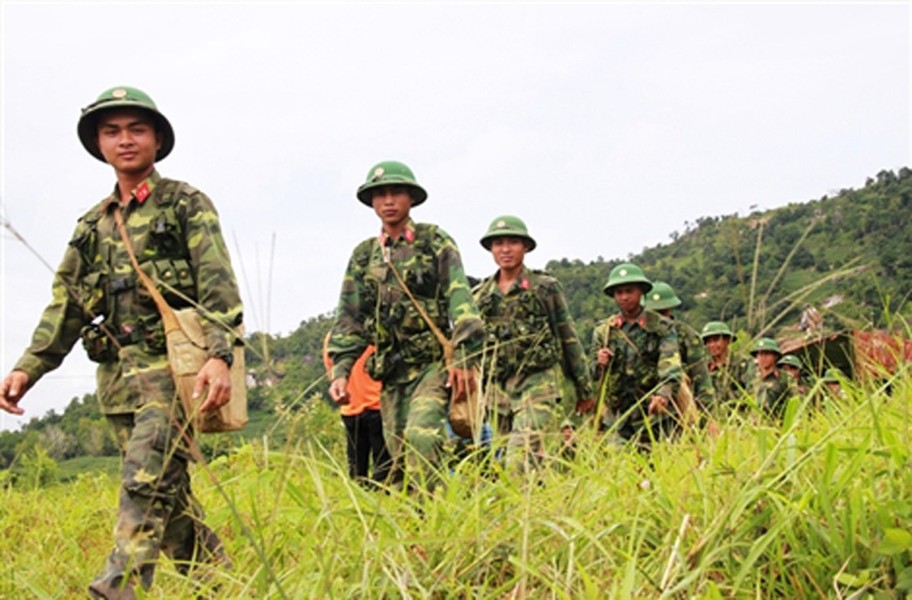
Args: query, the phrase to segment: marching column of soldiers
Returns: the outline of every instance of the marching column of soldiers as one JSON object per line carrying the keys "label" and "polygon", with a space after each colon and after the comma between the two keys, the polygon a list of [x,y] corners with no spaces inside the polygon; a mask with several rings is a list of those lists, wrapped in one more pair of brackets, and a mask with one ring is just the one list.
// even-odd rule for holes
{"label": "marching column of soldiers", "polygon": [[[699,332],[672,314],[683,303],[668,283],[650,280],[639,266],[627,262],[614,267],[602,291],[615,300],[617,311],[596,323],[588,353],[578,335],[559,280],[525,265],[524,258],[538,246],[523,220],[513,214],[496,217],[479,241],[498,265],[497,271],[470,289],[455,242],[437,225],[414,223],[409,212],[429,197],[407,165],[388,160],[372,167],[356,195],[361,202],[373,208],[381,222],[381,234],[363,241],[353,252],[344,281],[328,350],[334,366],[330,395],[337,402],[346,403],[345,385],[352,363],[370,343],[378,348],[369,372],[384,384],[381,405],[394,471],[440,466],[444,443],[454,435],[447,426],[448,406],[479,392],[488,428],[507,442],[500,452],[506,462],[527,470],[543,463],[545,436],[570,431],[586,420],[643,450],[678,433],[684,424],[707,422],[711,433],[718,431],[717,417],[756,409],[772,416],[782,415],[789,399],[808,387],[801,363],[795,356],[784,356],[774,340],[761,337],[751,349],[752,360],[732,358],[730,347],[736,336],[724,321],[707,322]],[[575,403],[564,402],[564,380],[575,392]]]}
{"label": "marching column of soldiers", "polygon": [[[748,390],[762,410],[779,415],[802,382],[801,364],[783,356],[774,340],[761,338],[752,351],[757,365],[731,361],[728,346],[735,336],[724,322],[707,323],[700,335],[671,314],[681,302],[669,285],[649,280],[638,266],[625,263],[614,268],[604,289],[619,309],[597,325],[588,355],[579,338],[560,283],[553,277],[526,267],[523,258],[537,246],[522,220],[509,214],[495,219],[480,241],[499,269],[472,290],[455,241],[437,225],[413,222],[410,211],[429,197],[406,164],[388,160],[372,167],[355,196],[377,214],[382,230],[355,247],[345,273],[335,321],[326,345],[332,399],[343,406],[355,389],[348,380],[365,372],[382,385],[379,408],[388,456],[378,447],[371,447],[380,475],[394,481],[411,471],[432,490],[451,434],[451,407],[478,397],[495,434],[508,438],[506,459],[526,471],[542,464],[546,435],[566,430],[562,378],[574,387],[576,423],[589,414],[601,430],[611,430],[643,448],[672,435],[696,413],[744,403]],[[76,131],[85,151],[114,169],[114,189],[80,218],[54,279],[52,297],[24,354],[0,384],[0,410],[21,416],[23,397],[42,377],[56,369],[80,338],[89,358],[97,363],[98,400],[120,443],[123,460],[114,547],[88,591],[93,598],[124,600],[136,599],[135,587],[149,590],[161,555],[173,558],[179,571],[188,575],[201,566],[232,567],[219,538],[204,522],[204,512],[191,490],[189,464],[196,459],[193,426],[179,398],[169,362],[164,319],[151,293],[155,289],[172,308],[198,306],[208,354],[194,381],[200,413],[213,413],[231,400],[233,351],[244,312],[216,209],[207,195],[187,183],[162,177],[156,167],[175,147],[174,128],[147,93],[129,86],[108,88],[81,112]],[[352,476],[367,476],[367,455],[352,447]],[[828,372],[824,380],[833,395],[840,395],[841,375]],[[376,413],[361,420],[376,432]]]}

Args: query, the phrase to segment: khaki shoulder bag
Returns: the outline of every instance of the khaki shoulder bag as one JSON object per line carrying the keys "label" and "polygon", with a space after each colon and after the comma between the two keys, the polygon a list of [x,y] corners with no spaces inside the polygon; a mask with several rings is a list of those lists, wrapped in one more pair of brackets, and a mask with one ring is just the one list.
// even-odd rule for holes
{"label": "khaki shoulder bag", "polygon": [[230,369],[231,381],[231,396],[229,402],[216,410],[200,414],[199,407],[206,397],[206,390],[197,398],[193,398],[196,376],[209,357],[207,342],[198,309],[194,307],[176,310],[170,307],[151,279],[140,267],[134,253],[119,205],[114,212],[115,221],[136,274],[151,295],[161,315],[166,338],[167,353],[172,376],[186,416],[196,431],[203,433],[227,432],[240,430],[248,421],[244,351],[242,341],[243,331],[242,326],[233,331],[236,341],[232,347],[233,361]]}

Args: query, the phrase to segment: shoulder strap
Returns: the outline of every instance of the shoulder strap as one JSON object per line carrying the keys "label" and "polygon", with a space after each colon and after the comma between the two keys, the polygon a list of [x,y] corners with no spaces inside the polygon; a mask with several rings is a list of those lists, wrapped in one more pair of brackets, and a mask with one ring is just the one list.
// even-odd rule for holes
{"label": "shoulder strap", "polygon": [[114,207],[114,216],[118,231],[123,241],[133,267],[138,277],[150,294],[154,301],[161,315],[166,335],[169,332],[180,328],[177,318],[173,310],[167,303],[153,282],[149,277],[140,267],[137,260],[125,226],[120,206],[119,204]]}
{"label": "shoulder strap", "polygon": [[417,300],[392,262],[388,248],[384,247],[383,257],[385,262],[390,269],[399,284],[423,319],[427,324],[440,344],[443,350],[445,363],[448,369],[452,368],[455,353],[453,345],[440,330],[427,313],[423,306]]}

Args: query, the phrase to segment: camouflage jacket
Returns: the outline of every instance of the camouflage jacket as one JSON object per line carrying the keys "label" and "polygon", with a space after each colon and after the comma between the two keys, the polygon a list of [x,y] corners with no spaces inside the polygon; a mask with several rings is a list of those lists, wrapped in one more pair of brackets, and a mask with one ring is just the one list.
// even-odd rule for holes
{"label": "camouflage jacket", "polygon": [[679,343],[679,348],[684,371],[691,380],[694,396],[704,408],[708,409],[714,406],[716,402],[716,395],[713,380],[709,370],[704,346],[697,331],[682,321],[672,319]]}
{"label": "camouflage jacket", "polygon": [[485,324],[486,336],[484,365],[492,370],[495,378],[502,382],[517,374],[529,374],[560,366],[564,374],[573,384],[579,399],[592,398],[592,386],[583,346],[578,336],[559,281],[546,274],[524,268],[505,295],[498,286],[498,273],[487,279],[472,291]]}
{"label": "camouflage jacket", "polygon": [[[638,404],[643,410],[631,412],[630,421],[633,425],[643,421],[652,395],[661,395],[671,404],[683,373],[678,339],[672,321],[653,311],[644,309],[635,322],[627,323],[619,313],[597,324],[593,333],[591,356],[600,386],[605,385],[607,406],[617,415],[625,413]],[[614,352],[605,371],[596,365],[598,352],[604,346]]]}
{"label": "camouflage jacket", "polygon": [[747,361],[735,363],[718,363],[709,358],[708,367],[716,393],[716,397],[720,404],[738,401],[747,389],[746,378],[750,369]]}
{"label": "camouflage jacket", "polygon": [[[43,313],[30,345],[14,367],[27,373],[32,384],[59,365],[80,336],[91,360],[98,362],[98,395],[102,410],[107,413],[134,412],[145,400],[129,380],[168,367],[161,317],[150,295],[136,276],[116,226],[112,210],[120,200],[116,190],[81,217],[54,278],[52,300]],[[216,211],[208,197],[186,183],[163,178],[155,171],[133,191],[133,197],[123,211],[126,228],[140,267],[160,284],[159,289],[171,306],[180,308],[199,303],[208,319],[202,319],[211,356],[229,352],[235,338],[227,330],[242,323],[242,306]]]}
{"label": "camouflage jacket", "polygon": [[433,332],[403,290],[384,259],[385,252],[412,293],[440,330],[455,345],[457,366],[465,367],[477,364],[483,343],[484,329],[463,269],[458,248],[451,237],[434,224],[414,224],[410,219],[399,239],[393,239],[385,234],[365,240],[354,249],[345,274],[328,351],[333,364],[332,379],[347,376],[356,360],[370,343],[378,347],[367,368],[372,377],[385,382],[400,382],[413,380],[431,363],[442,359],[442,349]]}
{"label": "camouflage jacket", "polygon": [[797,395],[797,390],[793,378],[783,370],[774,367],[764,378],[760,375],[759,370],[755,373],[751,388],[755,395],[757,406],[769,413],[775,415],[781,415],[785,408],[787,400],[792,396]]}

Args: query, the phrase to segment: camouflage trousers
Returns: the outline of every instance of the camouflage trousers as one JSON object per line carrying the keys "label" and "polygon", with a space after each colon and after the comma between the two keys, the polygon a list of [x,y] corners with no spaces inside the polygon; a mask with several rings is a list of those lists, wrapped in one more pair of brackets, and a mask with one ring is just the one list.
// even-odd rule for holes
{"label": "camouflage trousers", "polygon": [[107,559],[104,571],[93,582],[89,589],[97,596],[111,598],[131,598],[135,578],[145,590],[151,586],[155,568],[160,552],[174,560],[179,571],[186,574],[196,562],[226,562],[220,541],[213,531],[203,524],[204,512],[192,493],[188,469],[189,457],[185,441],[181,439],[183,416],[179,399],[149,400],[133,413],[106,415],[113,427],[122,453],[123,465],[117,522],[114,531],[115,547]]}
{"label": "camouflage trousers", "polygon": [[540,465],[545,455],[544,438],[551,428],[556,432],[559,421],[558,408],[561,393],[557,374],[554,368],[536,372],[514,376],[503,382],[490,382],[484,391],[489,414],[497,436],[508,436],[506,455],[506,461],[509,468],[528,468]]}
{"label": "camouflage trousers", "polygon": [[381,396],[381,412],[387,448],[393,463],[392,476],[399,479],[403,469],[417,476],[422,476],[429,487],[433,487],[436,477],[436,470],[442,466],[450,392],[446,385],[448,373],[439,361],[429,365],[414,378],[407,381],[384,381]]}

